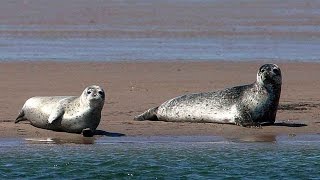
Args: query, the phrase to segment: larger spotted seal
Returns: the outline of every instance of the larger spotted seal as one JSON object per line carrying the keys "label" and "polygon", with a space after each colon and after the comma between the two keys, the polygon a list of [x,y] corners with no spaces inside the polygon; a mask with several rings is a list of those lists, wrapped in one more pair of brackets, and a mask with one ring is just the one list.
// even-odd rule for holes
{"label": "larger spotted seal", "polygon": [[177,122],[204,122],[227,123],[233,123],[242,126],[258,126],[264,123],[273,124],[275,121],[277,109],[279,102],[281,90],[282,78],[280,68],[274,64],[265,64],[258,70],[256,82],[246,85],[229,88],[221,91],[201,93],[189,94],[177,97],[167,101],[157,107],[150,109],[134,118],[136,120],[157,120]]}
{"label": "larger spotted seal", "polygon": [[81,133],[85,129],[94,132],[99,124],[101,117],[101,113],[104,103],[105,97],[105,93],[103,89],[98,86],[94,85],[86,88],[83,92],[80,97],[72,96],[62,96],[40,97],[33,97],[27,100],[24,105],[20,113],[16,119],[15,123],[26,120],[30,122],[35,127],[57,131],[61,131],[73,133]]}

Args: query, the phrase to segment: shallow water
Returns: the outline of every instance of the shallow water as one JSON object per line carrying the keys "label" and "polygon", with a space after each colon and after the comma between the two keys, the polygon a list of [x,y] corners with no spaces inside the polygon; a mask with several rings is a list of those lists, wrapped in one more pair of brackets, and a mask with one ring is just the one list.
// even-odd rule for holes
{"label": "shallow water", "polygon": [[316,179],[320,177],[320,146],[319,135],[313,136],[277,137],[271,142],[250,142],[239,140],[229,140],[219,137],[135,137],[101,138],[92,141],[93,144],[78,144],[70,142],[63,143],[55,141],[40,142],[36,140],[6,139],[2,141],[0,149],[0,178],[26,178],[30,179],[57,178],[74,178],[78,179],[89,178],[103,178],[108,179],[112,178],[133,179],[174,179],[181,178],[194,179],[209,178],[220,179],[233,178],[256,179]]}
{"label": "shallow water", "polygon": [[0,61],[8,61],[19,60],[25,61],[34,60],[75,61],[172,61],[181,60],[204,61],[214,61],[218,60],[231,61],[275,60],[296,61],[307,61],[320,62],[320,38],[306,39],[293,39],[253,36],[243,37],[245,36],[238,37],[219,37],[197,38],[81,38],[71,37],[67,38],[19,37],[0,37]]}

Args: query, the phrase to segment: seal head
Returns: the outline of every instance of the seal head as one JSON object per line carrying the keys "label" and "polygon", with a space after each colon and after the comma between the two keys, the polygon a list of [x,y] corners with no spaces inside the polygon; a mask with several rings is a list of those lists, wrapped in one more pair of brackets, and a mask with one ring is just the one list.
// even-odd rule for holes
{"label": "seal head", "polygon": [[269,89],[277,88],[281,87],[282,81],[281,71],[279,67],[275,64],[265,64],[259,68],[257,75],[257,83],[262,86],[264,86]]}
{"label": "seal head", "polygon": [[91,86],[90,86],[85,89],[80,97],[80,100],[83,105],[86,105],[92,108],[96,108],[103,107],[103,106],[105,99],[105,94],[104,90],[100,87],[95,85]]}

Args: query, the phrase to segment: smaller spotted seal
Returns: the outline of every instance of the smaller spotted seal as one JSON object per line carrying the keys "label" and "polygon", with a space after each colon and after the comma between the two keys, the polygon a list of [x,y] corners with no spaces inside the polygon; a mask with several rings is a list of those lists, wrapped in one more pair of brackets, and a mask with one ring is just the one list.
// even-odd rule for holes
{"label": "smaller spotted seal", "polygon": [[227,123],[231,123],[243,126],[259,126],[264,123],[273,124],[275,120],[280,97],[282,80],[280,68],[274,64],[265,64],[258,70],[256,82],[246,85],[229,88],[220,91],[212,92],[189,94],[177,97],[167,101],[157,107],[148,110],[140,115],[136,116],[134,119],[139,121],[146,120],[156,120],[176,122],[204,122]]}
{"label": "smaller spotted seal", "polygon": [[57,131],[61,131],[73,133],[83,133],[84,136],[92,136],[100,122],[101,116],[101,112],[103,108],[105,98],[105,94],[104,90],[100,86],[93,85],[86,88],[83,92],[80,97],[72,96],[62,96],[40,97],[33,97],[27,100],[24,105],[20,113],[16,119],[15,123],[22,121],[28,121],[35,127]]}

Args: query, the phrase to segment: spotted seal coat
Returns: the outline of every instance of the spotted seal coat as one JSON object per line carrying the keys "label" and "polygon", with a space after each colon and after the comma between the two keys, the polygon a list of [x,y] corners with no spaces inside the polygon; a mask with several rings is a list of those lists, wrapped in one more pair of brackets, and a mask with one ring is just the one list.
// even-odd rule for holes
{"label": "spotted seal coat", "polygon": [[258,126],[265,123],[272,124],[275,122],[276,115],[280,97],[282,80],[281,71],[277,65],[273,64],[265,64],[258,69],[256,81],[253,84],[238,86],[219,91],[183,95],[169,100],[157,107],[152,108],[134,118],[136,120],[155,120],[175,122],[202,122],[225,123],[231,123],[243,126]]}
{"label": "spotted seal coat", "polygon": [[101,112],[104,104],[105,96],[105,92],[101,87],[94,85],[85,88],[80,97],[74,96],[60,96],[38,97],[33,97],[27,100],[24,105],[20,113],[16,119],[15,123],[22,121],[28,121],[35,127],[57,131],[61,131],[73,133],[80,133],[84,130],[89,130],[93,132],[95,131],[100,122],[101,116]]}

